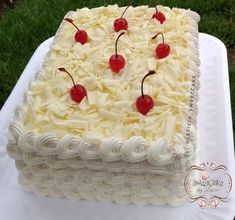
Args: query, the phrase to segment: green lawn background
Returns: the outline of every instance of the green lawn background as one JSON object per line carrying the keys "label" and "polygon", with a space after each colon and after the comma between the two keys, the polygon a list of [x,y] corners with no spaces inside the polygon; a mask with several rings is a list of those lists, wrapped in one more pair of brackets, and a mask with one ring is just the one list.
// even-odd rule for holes
{"label": "green lawn background", "polygon": [[[28,61],[39,44],[48,38],[54,35],[64,15],[70,10],[75,10],[76,8],[89,7],[88,8],[117,3],[120,6],[128,5],[131,1],[121,0],[116,1],[94,0],[89,1],[69,0],[19,0],[19,1],[15,8],[7,10],[0,20],[0,108],[1,108],[17,81]],[[142,0],[140,1],[132,1],[133,5],[142,5],[146,4],[153,6],[156,4],[161,4],[172,7],[190,8],[201,15],[201,20],[199,26],[200,32],[208,33],[217,37],[223,41],[227,48],[235,48],[235,0],[181,0],[173,1],[175,0],[153,1]],[[233,118],[235,118],[235,65],[231,62],[229,66],[230,78],[231,97],[233,114]]]}

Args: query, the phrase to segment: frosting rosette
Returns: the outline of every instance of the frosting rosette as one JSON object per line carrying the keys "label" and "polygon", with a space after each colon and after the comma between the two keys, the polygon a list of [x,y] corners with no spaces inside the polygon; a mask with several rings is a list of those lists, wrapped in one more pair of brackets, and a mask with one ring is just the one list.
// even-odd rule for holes
{"label": "frosting rosette", "polygon": [[22,123],[18,122],[15,122],[11,123],[11,124],[8,131],[8,144],[17,144],[19,138],[22,134],[23,132]]}
{"label": "frosting rosette", "polygon": [[146,159],[147,153],[147,149],[148,149],[150,145],[149,144],[143,137],[139,136],[135,136],[125,141],[122,146],[121,149],[122,156],[121,156],[123,160],[133,163],[142,161]]}
{"label": "frosting rosette", "polygon": [[78,151],[81,158],[85,160],[93,160],[99,158],[99,145],[87,142],[88,141],[82,141],[79,146],[79,147]]}
{"label": "frosting rosette", "polygon": [[61,139],[60,139],[57,145],[56,150],[58,153],[58,157],[62,159],[66,159],[75,157],[79,155],[78,149],[81,142],[80,138],[72,135],[66,135]]}
{"label": "frosting rosette", "polygon": [[24,152],[33,152],[34,150],[33,146],[35,141],[36,140],[38,136],[37,133],[36,133],[32,131],[29,131],[25,133],[20,136],[18,140],[18,145],[20,149]]}
{"label": "frosting rosette", "polygon": [[57,154],[56,149],[57,144],[59,139],[58,139],[57,135],[56,135],[52,133],[47,133],[45,134],[41,134],[34,142],[33,147],[36,152],[40,155],[48,156],[51,155],[55,155]]}
{"label": "frosting rosette", "polygon": [[21,160],[22,158],[22,152],[19,148],[18,145],[14,144],[12,144],[8,143],[7,147],[7,151],[10,157],[16,160]]}
{"label": "frosting rosette", "polygon": [[28,165],[42,164],[43,163],[46,161],[46,157],[41,156],[39,155],[35,152],[25,152],[22,154],[22,158],[24,162]]}
{"label": "frosting rosette", "polygon": [[173,152],[168,149],[168,145],[166,141],[163,139],[159,139],[149,148],[148,153],[148,161],[152,164],[156,166],[157,165],[166,165],[171,163],[174,162],[174,157]]}
{"label": "frosting rosette", "polygon": [[103,161],[116,161],[121,159],[121,149],[123,142],[120,140],[114,137],[112,137],[108,139],[103,141],[104,142],[100,145],[99,154],[100,156]]}

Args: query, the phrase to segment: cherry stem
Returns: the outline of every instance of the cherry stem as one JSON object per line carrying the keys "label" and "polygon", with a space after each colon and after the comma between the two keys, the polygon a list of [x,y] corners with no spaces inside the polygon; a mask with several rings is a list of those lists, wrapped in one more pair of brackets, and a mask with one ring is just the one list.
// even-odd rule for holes
{"label": "cherry stem", "polygon": [[144,99],[143,85],[146,78],[151,75],[155,74],[155,71],[149,71],[148,74],[146,74],[142,80],[141,85],[141,89],[142,99]]}
{"label": "cherry stem", "polygon": [[124,14],[131,5],[130,3],[125,9],[122,14],[120,18],[122,18]]}
{"label": "cherry stem", "polygon": [[116,59],[118,57],[117,50],[117,43],[120,37],[124,34],[125,34],[125,32],[121,32],[117,38],[115,43],[115,47]]}
{"label": "cherry stem", "polygon": [[163,36],[162,37],[163,45],[164,43],[164,37],[163,33],[160,32],[158,33],[154,36],[151,38],[154,39],[159,35]]}
{"label": "cherry stem", "polygon": [[73,83],[74,87],[76,87],[76,85],[72,76],[64,67],[60,67],[62,68],[58,68],[59,71],[67,73],[70,77]]}
{"label": "cherry stem", "polygon": [[69,21],[65,19],[64,20],[70,23],[79,31],[81,30],[72,22],[74,21]]}
{"label": "cherry stem", "polygon": [[156,4],[154,7],[155,7],[156,12],[158,12]]}

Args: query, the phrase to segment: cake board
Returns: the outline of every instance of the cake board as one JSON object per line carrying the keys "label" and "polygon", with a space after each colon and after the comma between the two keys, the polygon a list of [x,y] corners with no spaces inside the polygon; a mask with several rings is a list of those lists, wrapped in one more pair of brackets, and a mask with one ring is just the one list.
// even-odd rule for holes
{"label": "cake board", "polygon": [[[27,192],[22,191],[17,182],[17,171],[15,167],[14,162],[6,153],[7,131],[8,126],[14,115],[14,109],[22,100],[23,95],[27,89],[29,84],[34,78],[36,72],[41,69],[43,60],[48,50],[53,38],[50,38],[42,43],[37,49],[33,55],[9,97],[0,112],[0,199],[0,219],[13,220],[41,219],[48,220],[55,219],[59,220],[66,219],[96,219],[108,220],[117,219],[144,219],[148,220],[153,219],[188,219],[192,220],[197,219],[216,219],[231,220],[235,214],[235,187],[232,188],[229,201],[225,203],[221,202],[216,209],[208,208],[202,209],[195,203],[186,203],[177,207],[167,205],[159,206],[145,206],[110,204],[98,202],[80,201],[70,201],[65,199],[43,198]],[[198,124],[199,130],[199,152],[200,162],[212,162],[225,165],[233,180],[235,180],[234,150],[230,98],[227,57],[226,49],[223,43],[218,39],[212,36],[200,33],[199,42],[201,65],[200,94]]]}

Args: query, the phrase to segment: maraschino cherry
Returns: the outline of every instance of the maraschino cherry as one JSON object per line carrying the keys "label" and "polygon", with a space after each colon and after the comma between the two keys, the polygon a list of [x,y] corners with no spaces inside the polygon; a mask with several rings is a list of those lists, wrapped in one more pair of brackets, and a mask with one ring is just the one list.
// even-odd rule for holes
{"label": "maraschino cherry", "polygon": [[127,30],[128,28],[128,23],[126,19],[124,18],[123,17],[123,16],[126,11],[131,5],[127,6],[125,10],[123,12],[120,18],[116,19],[114,22],[114,29],[117,33],[118,32],[121,30]]}
{"label": "maraschino cherry", "polygon": [[162,25],[166,19],[164,14],[163,13],[158,11],[156,5],[155,8],[156,11],[152,16],[153,19],[157,19]]}
{"label": "maraschino cherry", "polygon": [[147,95],[144,94],[143,89],[144,80],[149,76],[155,74],[155,71],[149,71],[148,74],[146,74],[142,80],[141,85],[141,93],[142,95],[137,98],[136,103],[136,107],[138,111],[144,115],[145,115],[153,108],[154,104],[154,102],[151,96]]}
{"label": "maraschino cherry", "polygon": [[88,39],[88,36],[86,32],[87,31],[81,30],[74,24],[72,19],[68,18],[65,18],[64,20],[72,24],[77,30],[77,31],[74,37],[75,37],[75,41],[78,42],[82,43],[80,44],[84,44],[86,43]]}
{"label": "maraschino cherry", "polygon": [[123,56],[117,53],[117,43],[120,37],[124,34],[125,34],[125,32],[121,32],[123,33],[120,33],[116,40],[115,45],[115,54],[110,57],[109,61],[109,65],[112,71],[116,73],[120,73],[119,72],[125,65],[125,60]]}
{"label": "maraschino cherry", "polygon": [[170,52],[170,46],[168,44],[164,43],[164,36],[161,32],[157,34],[153,37],[151,38],[154,39],[159,35],[163,36],[162,37],[162,43],[161,43],[157,46],[155,50],[156,56],[158,59],[162,59],[168,56]]}
{"label": "maraschino cherry", "polygon": [[70,77],[73,83],[73,86],[70,91],[70,95],[72,99],[73,100],[78,103],[80,103],[82,101],[84,97],[87,97],[87,92],[84,86],[80,84],[75,84],[74,80],[71,74],[63,67],[57,69],[59,70],[59,71],[67,73]]}

